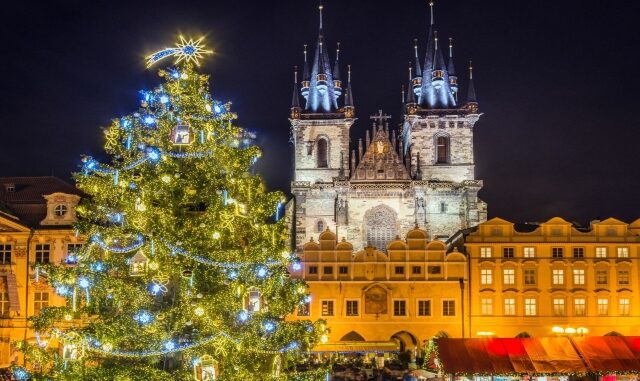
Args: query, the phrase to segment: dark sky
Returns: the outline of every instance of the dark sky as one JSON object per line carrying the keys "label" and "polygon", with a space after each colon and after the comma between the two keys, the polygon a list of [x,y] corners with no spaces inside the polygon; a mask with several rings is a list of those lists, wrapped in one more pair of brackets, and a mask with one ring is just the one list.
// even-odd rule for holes
{"label": "dark sky", "polygon": [[[637,51],[640,39],[634,2],[581,0],[506,1],[443,0],[436,3],[436,21],[441,38],[454,37],[457,68],[462,73],[469,58],[474,60],[476,88],[483,115],[475,130],[476,175],[486,183],[480,195],[489,205],[489,215],[520,221],[544,220],[555,215],[584,222],[597,216],[612,216],[628,221],[640,217],[639,103],[640,71]],[[144,70],[143,55],[174,43],[177,34],[194,35],[207,34],[207,42],[218,54],[206,60],[202,70],[211,74],[214,99],[232,101],[243,126],[257,131],[265,153],[259,167],[271,189],[288,189],[292,168],[288,118],[293,65],[301,64],[303,43],[315,44],[317,33],[317,2],[312,0],[171,2],[30,1],[5,3],[0,21],[0,41],[2,46],[0,108],[0,176],[54,174],[64,178],[77,167],[81,153],[98,154],[103,141],[99,127],[138,107],[138,89],[151,88],[160,81],[154,70]],[[341,62],[353,64],[353,86],[358,120],[351,136],[356,140],[370,124],[367,117],[381,107],[399,122],[400,88],[407,78],[406,65],[412,54],[412,38],[420,38],[423,52],[429,11],[425,0],[383,1],[325,0],[325,30],[329,46],[342,42]]]}

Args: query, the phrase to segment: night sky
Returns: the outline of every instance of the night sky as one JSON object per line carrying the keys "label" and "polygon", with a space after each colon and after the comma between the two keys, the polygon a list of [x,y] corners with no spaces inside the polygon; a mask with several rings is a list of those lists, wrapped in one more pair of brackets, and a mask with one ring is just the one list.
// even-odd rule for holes
{"label": "night sky", "polygon": [[[143,55],[175,43],[177,34],[198,36],[205,33],[207,44],[217,52],[203,63],[202,71],[211,74],[213,98],[232,101],[241,126],[257,131],[264,155],[259,167],[270,189],[288,190],[293,170],[288,118],[294,65],[301,65],[303,43],[315,44],[317,36],[317,0],[284,0],[278,1],[67,2],[14,2],[4,5],[0,24],[2,88],[0,95],[0,176],[56,175],[65,178],[78,167],[81,153],[99,156],[103,140],[99,127],[138,108],[138,89],[149,89],[160,82],[155,69],[145,70]],[[637,48],[640,38],[633,2],[585,1],[502,1],[443,0],[436,3],[436,23],[441,39],[454,38],[457,71],[464,74],[467,60],[473,59],[475,82],[482,116],[475,129],[476,176],[486,184],[480,195],[489,205],[489,217],[498,216],[514,221],[543,221],[554,215],[585,223],[594,218],[612,216],[629,222],[640,216],[640,181],[638,92],[640,85]],[[348,0],[325,0],[325,34],[330,47],[341,41],[341,62],[353,65],[353,88],[358,120],[351,136],[355,142],[370,125],[369,116],[380,108],[392,115],[394,124],[400,122],[400,90],[407,78],[407,63],[412,57],[412,38],[419,38],[423,57],[428,24],[427,0],[382,1]],[[460,75],[464,95],[467,75]]]}

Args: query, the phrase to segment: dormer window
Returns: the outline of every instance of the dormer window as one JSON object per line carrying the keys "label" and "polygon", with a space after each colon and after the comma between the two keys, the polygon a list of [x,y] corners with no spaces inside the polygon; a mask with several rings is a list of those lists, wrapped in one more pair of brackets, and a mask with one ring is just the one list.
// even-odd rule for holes
{"label": "dormer window", "polygon": [[54,209],[54,213],[56,217],[63,217],[67,214],[68,210],[67,206],[66,205],[58,204],[60,205],[56,205]]}
{"label": "dormer window", "polygon": [[9,183],[11,184],[5,184],[5,189],[7,193],[14,193],[15,191],[15,184]]}

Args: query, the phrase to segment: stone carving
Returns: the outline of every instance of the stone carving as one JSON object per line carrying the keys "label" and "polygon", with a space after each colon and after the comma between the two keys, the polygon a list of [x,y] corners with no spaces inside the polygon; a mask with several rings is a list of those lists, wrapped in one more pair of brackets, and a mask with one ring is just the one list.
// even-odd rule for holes
{"label": "stone carving", "polygon": [[387,291],[382,287],[377,285],[372,287],[365,292],[365,314],[387,314],[387,310],[388,302]]}

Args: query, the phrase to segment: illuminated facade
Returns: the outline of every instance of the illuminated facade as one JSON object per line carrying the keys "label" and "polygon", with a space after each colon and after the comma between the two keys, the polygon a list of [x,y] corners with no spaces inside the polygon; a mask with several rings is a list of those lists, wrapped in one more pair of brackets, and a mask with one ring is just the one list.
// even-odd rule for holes
{"label": "illuminated facade", "polygon": [[615,332],[625,335],[640,335],[640,295],[637,291],[639,284],[640,220],[628,224],[612,218],[594,222],[587,228],[579,228],[560,218],[553,218],[542,224],[515,224],[496,217],[482,224],[465,238],[464,243],[470,263],[470,304],[469,331],[473,336],[494,334],[500,337],[512,337],[525,333],[536,337],[562,333],[600,335]]}
{"label": "illuminated facade", "polygon": [[466,284],[468,266],[466,257],[456,250],[448,250],[444,242],[427,240],[427,231],[414,228],[408,232],[406,241],[397,239],[390,242],[385,253],[370,247],[363,250],[355,250],[352,244],[346,241],[337,242],[335,233],[328,230],[319,235],[319,241],[313,241],[303,245],[300,268],[291,268],[292,277],[303,278],[309,285],[310,299],[298,308],[292,319],[326,319],[330,332],[326,347],[342,343],[366,342],[381,344],[396,341],[400,349],[413,350],[442,330],[456,338],[462,335],[463,324],[462,285]]}
{"label": "illuminated facade", "polygon": [[0,368],[8,366],[13,362],[21,363],[21,356],[11,345],[11,341],[34,340],[34,333],[29,327],[27,319],[32,316],[38,314],[42,307],[65,304],[65,300],[57,295],[49,285],[44,274],[39,274],[35,269],[38,263],[52,262],[73,264],[75,260],[74,253],[83,242],[75,234],[71,226],[76,220],[75,208],[80,199],[80,192],[72,186],[54,177],[16,177],[14,178],[0,178]]}
{"label": "illuminated facade", "polygon": [[[388,243],[398,236],[404,237],[415,225],[426,231],[430,239],[445,240],[459,230],[474,226],[486,220],[486,204],[476,196],[483,183],[474,175],[473,129],[480,116],[473,83],[470,77],[466,102],[458,102],[458,80],[455,72],[451,45],[447,66],[432,22],[429,28],[424,64],[416,60],[415,71],[411,67],[409,89],[403,107],[404,113],[402,127],[398,132],[389,128],[389,116],[380,112],[372,117],[372,129],[354,145],[350,145],[350,129],[356,120],[350,67],[345,87],[340,73],[339,46],[332,66],[324,34],[321,8],[319,33],[314,56],[308,60],[306,48],[301,81],[295,76],[290,118],[295,157],[295,170],[292,185],[293,198],[287,207],[292,226],[292,246],[300,251],[305,243],[329,229],[353,244],[356,251],[371,246],[384,252]],[[416,44],[415,53],[417,59],[419,50]]]}

